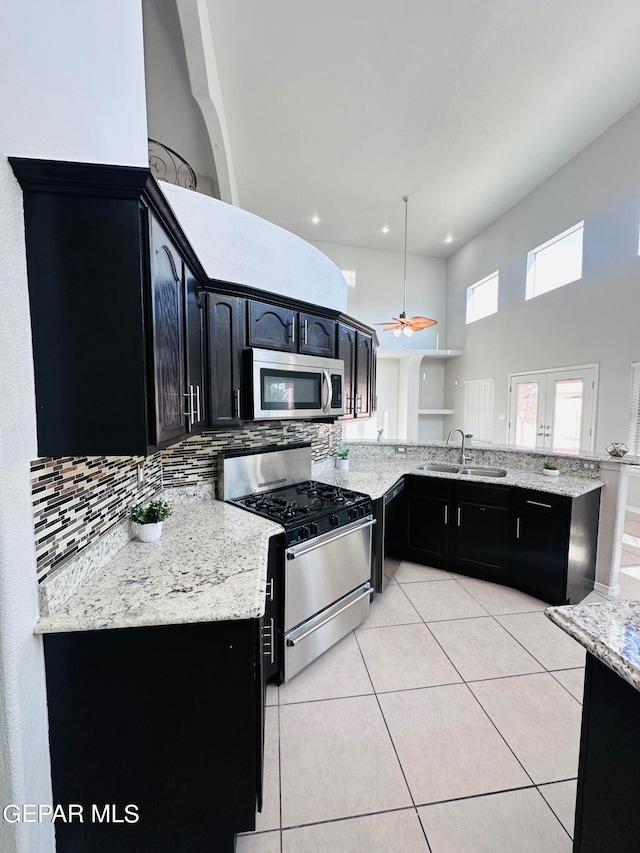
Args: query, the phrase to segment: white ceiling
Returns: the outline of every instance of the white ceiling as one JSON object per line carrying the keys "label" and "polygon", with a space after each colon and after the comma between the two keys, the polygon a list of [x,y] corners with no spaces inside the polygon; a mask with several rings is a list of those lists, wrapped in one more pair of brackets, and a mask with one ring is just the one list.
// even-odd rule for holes
{"label": "white ceiling", "polygon": [[241,206],[310,240],[382,249],[403,250],[403,195],[409,195],[409,252],[445,257],[511,207],[640,101],[640,2],[636,0],[292,0],[207,0]]}

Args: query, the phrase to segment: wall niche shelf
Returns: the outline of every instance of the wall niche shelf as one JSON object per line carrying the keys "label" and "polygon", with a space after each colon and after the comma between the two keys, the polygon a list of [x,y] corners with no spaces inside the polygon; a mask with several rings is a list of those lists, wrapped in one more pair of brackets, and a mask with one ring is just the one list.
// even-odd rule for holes
{"label": "wall niche shelf", "polygon": [[436,416],[451,415],[455,413],[455,409],[418,409],[418,415],[421,416],[435,415]]}

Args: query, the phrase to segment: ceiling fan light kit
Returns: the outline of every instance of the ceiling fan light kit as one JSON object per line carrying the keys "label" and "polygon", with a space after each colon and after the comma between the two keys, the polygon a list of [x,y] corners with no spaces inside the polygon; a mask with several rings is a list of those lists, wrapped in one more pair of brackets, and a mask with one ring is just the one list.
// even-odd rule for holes
{"label": "ceiling fan light kit", "polygon": [[403,334],[407,337],[411,337],[413,333],[437,324],[437,320],[432,319],[417,315],[407,319],[406,312],[406,287],[407,255],[407,235],[408,213],[408,205],[409,197],[404,195],[403,199],[405,206],[404,249],[404,277],[403,275],[404,287],[403,310],[398,317],[392,318],[393,322],[388,321],[374,324],[384,326],[383,331],[393,331],[394,336],[399,339]]}

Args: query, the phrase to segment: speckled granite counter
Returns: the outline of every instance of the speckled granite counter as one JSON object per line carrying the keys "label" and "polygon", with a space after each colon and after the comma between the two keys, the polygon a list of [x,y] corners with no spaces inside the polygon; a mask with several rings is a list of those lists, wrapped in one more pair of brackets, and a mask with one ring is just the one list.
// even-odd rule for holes
{"label": "speckled granite counter", "polygon": [[403,458],[399,460],[371,460],[357,459],[351,461],[349,471],[345,472],[330,467],[324,462],[314,467],[314,477],[330,484],[341,486],[368,494],[374,499],[381,497],[400,477],[409,474],[460,480],[471,483],[478,482],[530,489],[575,498],[604,486],[600,480],[563,474],[558,477],[548,477],[540,473],[501,466],[507,468],[507,476],[496,478],[442,473],[433,471],[418,471],[416,460]]}
{"label": "speckled granite counter", "polygon": [[640,602],[624,600],[597,604],[555,607],[545,611],[548,618],[581,644],[593,655],[636,689],[640,691]]}
{"label": "speckled granite counter", "polygon": [[41,617],[34,629],[37,634],[256,618],[264,614],[268,547],[270,537],[282,531],[280,526],[236,507],[214,500],[202,500],[183,504],[174,504],[174,514],[164,525],[162,540],[154,543],[129,542],[101,569],[91,577],[63,604]]}

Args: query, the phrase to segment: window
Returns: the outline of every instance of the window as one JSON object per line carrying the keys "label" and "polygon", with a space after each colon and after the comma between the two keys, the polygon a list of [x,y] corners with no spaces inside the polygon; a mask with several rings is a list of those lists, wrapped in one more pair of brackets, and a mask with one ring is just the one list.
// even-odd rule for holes
{"label": "window", "polygon": [[467,290],[466,323],[468,324],[490,315],[496,313],[498,308],[498,295],[499,277],[498,270],[491,275],[472,285]]}
{"label": "window", "polygon": [[349,287],[355,288],[356,284],[356,270],[341,270],[342,274],[344,277],[346,282]]}
{"label": "window", "polygon": [[470,433],[477,441],[491,442],[493,438],[494,378],[485,378],[487,379],[465,380],[464,411],[463,425],[465,433]]}
{"label": "window", "polygon": [[581,222],[528,253],[527,261],[526,300],[530,299],[582,278],[582,263],[584,222]]}
{"label": "window", "polygon": [[633,362],[631,365],[631,378],[629,420],[628,446],[631,454],[636,455],[640,455],[640,362]]}

